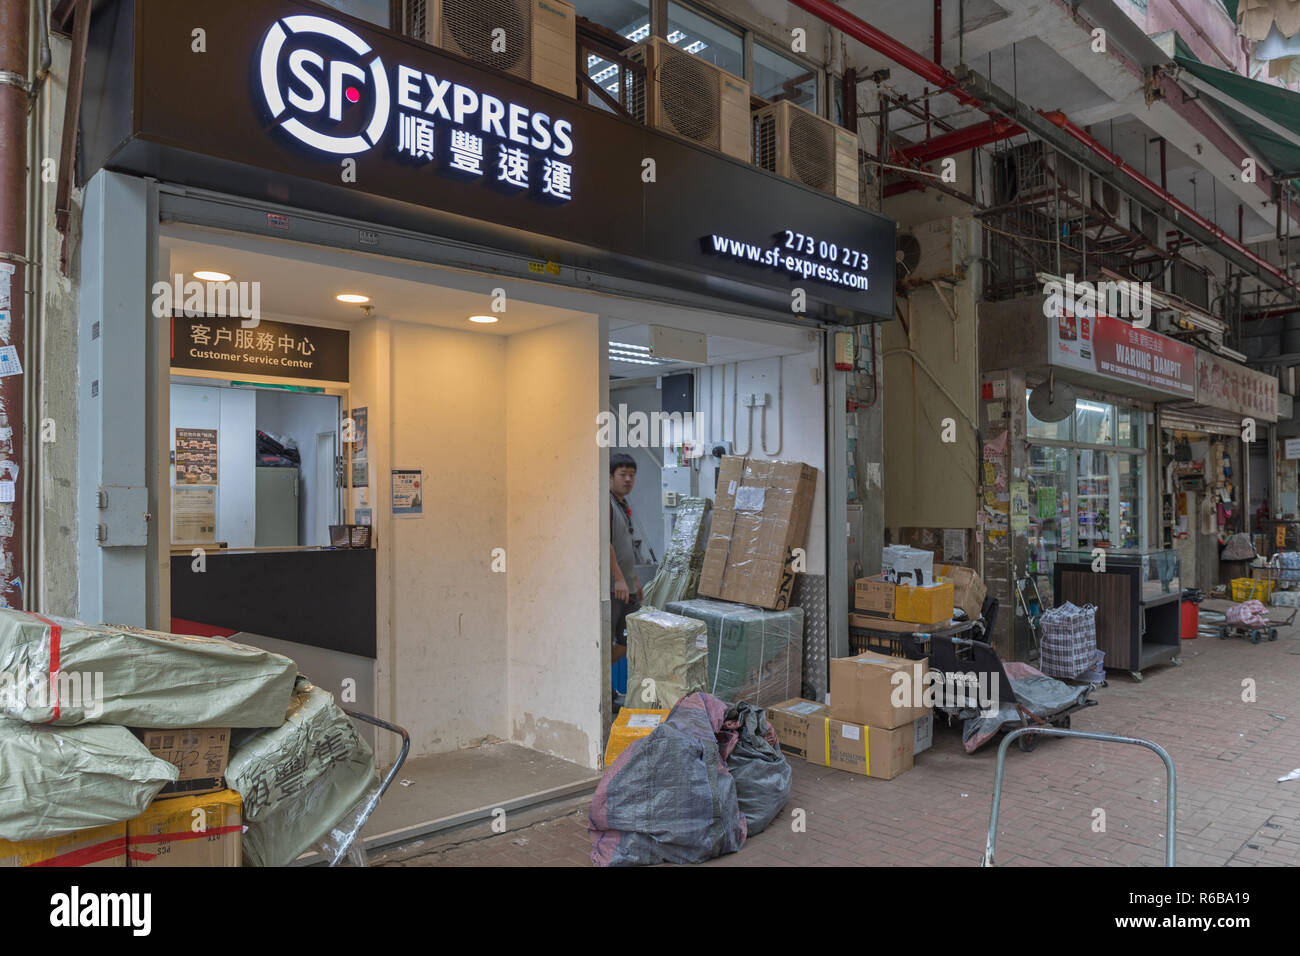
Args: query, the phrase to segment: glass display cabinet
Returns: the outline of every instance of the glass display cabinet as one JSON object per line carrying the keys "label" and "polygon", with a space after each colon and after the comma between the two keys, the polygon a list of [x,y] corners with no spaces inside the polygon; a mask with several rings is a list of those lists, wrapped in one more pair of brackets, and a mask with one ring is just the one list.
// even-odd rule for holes
{"label": "glass display cabinet", "polygon": [[1078,605],[1096,605],[1097,646],[1105,652],[1105,668],[1129,671],[1136,680],[1142,680],[1142,670],[1167,660],[1180,665],[1180,612],[1181,590],[1178,554],[1172,550],[1103,550],[1095,559],[1092,549],[1061,549],[1055,553],[1053,588],[1056,606],[1068,601]]}

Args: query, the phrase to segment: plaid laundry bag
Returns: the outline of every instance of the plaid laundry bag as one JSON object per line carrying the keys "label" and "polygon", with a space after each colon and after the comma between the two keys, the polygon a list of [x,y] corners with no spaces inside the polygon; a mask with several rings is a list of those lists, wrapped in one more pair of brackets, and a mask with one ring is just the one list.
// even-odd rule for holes
{"label": "plaid laundry bag", "polygon": [[1097,661],[1095,607],[1091,605],[1080,607],[1067,602],[1059,607],[1044,612],[1041,617],[1042,635],[1039,668],[1046,675],[1057,678],[1072,679],[1095,668]]}

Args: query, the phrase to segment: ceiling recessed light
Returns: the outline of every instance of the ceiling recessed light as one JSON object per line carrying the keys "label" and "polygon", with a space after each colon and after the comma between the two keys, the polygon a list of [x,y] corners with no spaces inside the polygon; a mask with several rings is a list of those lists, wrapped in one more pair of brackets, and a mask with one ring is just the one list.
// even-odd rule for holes
{"label": "ceiling recessed light", "polygon": [[222,282],[231,280],[231,275],[220,272],[219,271],[197,271],[192,274],[197,279],[208,281],[218,281]]}
{"label": "ceiling recessed light", "polygon": [[471,322],[482,324],[489,324],[496,323],[499,319],[495,316],[485,315],[474,315],[468,317]]}
{"label": "ceiling recessed light", "polygon": [[336,299],[341,302],[351,304],[361,304],[369,302],[370,298],[364,295],[348,293],[336,295]]}

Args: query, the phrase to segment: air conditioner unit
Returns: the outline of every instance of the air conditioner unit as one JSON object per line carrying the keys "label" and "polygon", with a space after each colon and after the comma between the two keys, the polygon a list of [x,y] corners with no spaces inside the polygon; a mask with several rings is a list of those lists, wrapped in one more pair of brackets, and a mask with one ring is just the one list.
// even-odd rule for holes
{"label": "air conditioner unit", "polygon": [[748,162],[752,161],[751,142],[750,83],[659,38],[652,38],[627,50],[625,56],[634,62],[644,65],[651,76],[652,101],[647,104],[647,120],[655,127]]}
{"label": "air conditioner unit", "polygon": [[[577,85],[576,15],[574,5],[566,0],[403,0],[403,31],[408,35],[478,63],[498,69],[576,99]],[[493,30],[504,29],[504,43],[494,43]]]}
{"label": "air conditioner unit", "polygon": [[1078,207],[1088,208],[1090,201],[1090,179],[1085,170],[1079,165],[1047,147],[1040,140],[1020,145],[1011,150],[1013,178],[1010,201],[1019,202],[1052,197],[1059,194],[1062,200],[1062,212],[1068,215]]}
{"label": "air conditioner unit", "polygon": [[780,101],[754,111],[754,162],[757,166],[856,204],[859,198],[858,173],[858,144],[856,135],[821,117],[788,101]]}
{"label": "air conditioner unit", "polygon": [[1091,176],[1090,195],[1092,205],[1115,221],[1121,229],[1128,230],[1132,228],[1132,219],[1130,213],[1130,200],[1115,186],[1097,176]]}
{"label": "air conditioner unit", "polygon": [[960,281],[965,277],[964,261],[967,255],[967,240],[960,221],[957,217],[946,217],[919,225],[909,232],[901,233],[898,238],[896,278],[899,285],[915,286],[941,280]]}

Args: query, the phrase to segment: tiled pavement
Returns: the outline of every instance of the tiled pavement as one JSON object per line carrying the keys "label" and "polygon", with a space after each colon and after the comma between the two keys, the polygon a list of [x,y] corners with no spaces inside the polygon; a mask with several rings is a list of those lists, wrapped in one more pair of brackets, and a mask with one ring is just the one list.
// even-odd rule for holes
{"label": "tiled pavement", "polygon": [[[1096,692],[1100,705],[1074,715],[1073,728],[1145,737],[1167,748],[1178,773],[1177,852],[1179,865],[1300,865],[1300,780],[1281,783],[1276,778],[1300,766],[1300,627],[1283,628],[1275,644],[1205,638],[1184,642],[1182,667],[1164,665],[1146,672],[1143,683],[1113,672],[1108,686]],[[792,758],[793,792],[787,811],[767,831],[748,840],[741,851],[707,864],[765,866],[806,865],[979,865],[988,827],[996,752],[995,742],[968,756],[962,751],[959,728],[936,727],[934,748],[917,759],[916,768],[889,782],[822,768]],[[1159,757],[1144,748],[1081,740],[1045,739],[1028,755],[1013,748],[1008,755],[997,846],[998,865],[1161,866],[1165,855],[1165,773]],[[409,866],[590,865],[585,804],[571,804],[564,815],[495,836],[463,836],[463,842],[431,851],[415,848],[389,853],[374,862]],[[791,812],[806,810],[806,832],[793,832]],[[1105,832],[1093,832],[1098,810],[1104,811]],[[1243,701],[1251,683],[1255,701]]]}

